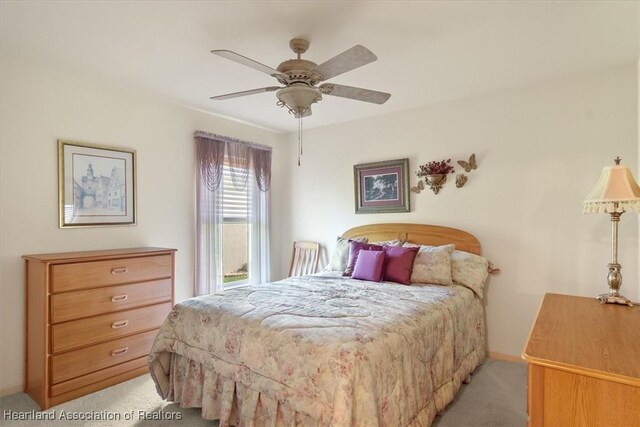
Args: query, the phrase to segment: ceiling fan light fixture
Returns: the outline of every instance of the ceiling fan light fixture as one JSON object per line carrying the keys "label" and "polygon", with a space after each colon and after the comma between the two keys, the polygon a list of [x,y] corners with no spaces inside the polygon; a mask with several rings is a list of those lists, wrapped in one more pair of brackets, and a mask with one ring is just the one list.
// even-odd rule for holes
{"label": "ceiling fan light fixture", "polygon": [[283,62],[275,69],[244,56],[228,50],[211,50],[212,53],[272,76],[285,87],[272,86],[215,96],[210,98],[214,100],[221,100],[262,93],[275,91],[278,99],[276,106],[284,107],[298,120],[298,166],[302,155],[302,119],[311,115],[311,105],[322,100],[323,94],[378,104],[384,104],[391,95],[387,93],[331,83],[317,84],[377,60],[376,56],[368,49],[360,45],[354,46],[326,61],[319,65],[311,61],[301,58],[301,54],[306,52],[310,44],[306,39],[295,38],[290,41],[290,47],[297,57]]}
{"label": "ceiling fan light fixture", "polygon": [[297,119],[303,117],[309,110],[311,105],[322,100],[322,95],[318,89],[307,86],[291,86],[280,89],[276,93],[277,97],[279,100],[278,105],[282,107],[286,106],[291,114],[293,114]]}

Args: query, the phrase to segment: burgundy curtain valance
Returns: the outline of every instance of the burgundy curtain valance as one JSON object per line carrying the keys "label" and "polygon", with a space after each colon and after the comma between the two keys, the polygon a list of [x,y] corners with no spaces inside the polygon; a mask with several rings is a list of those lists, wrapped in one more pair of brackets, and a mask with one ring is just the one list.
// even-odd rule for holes
{"label": "burgundy curtain valance", "polygon": [[229,163],[233,185],[236,189],[241,190],[246,188],[250,170],[255,177],[259,190],[265,192],[269,190],[271,179],[271,159],[272,151],[271,147],[202,131],[196,131],[194,134],[199,172],[209,191],[216,191],[222,182],[223,166],[226,159]]}

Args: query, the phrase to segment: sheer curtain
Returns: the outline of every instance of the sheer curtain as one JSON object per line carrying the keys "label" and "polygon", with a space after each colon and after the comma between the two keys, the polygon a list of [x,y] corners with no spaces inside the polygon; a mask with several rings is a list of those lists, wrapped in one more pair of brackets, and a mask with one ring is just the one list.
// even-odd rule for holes
{"label": "sheer curtain", "polygon": [[269,232],[270,191],[260,191],[256,180],[251,180],[250,192],[249,190],[251,207],[250,213],[249,256],[249,283],[252,284],[264,283],[270,281]]}
{"label": "sheer curtain", "polygon": [[198,170],[196,184],[197,189],[196,206],[196,257],[195,280],[195,296],[211,293],[212,290],[221,289],[223,285],[222,231],[223,223],[223,211],[222,207],[223,195],[223,188],[222,184],[224,151],[225,145],[224,141],[211,140],[196,136],[196,151]]}
{"label": "sheer curtain", "polygon": [[222,184],[223,168],[225,161],[230,167],[233,185],[238,190],[244,190],[249,186],[250,205],[249,214],[249,284],[263,283],[270,280],[269,253],[269,225],[271,162],[271,151],[270,147],[209,133],[197,131],[195,135],[198,171],[197,179],[196,224],[196,263],[195,296],[219,292],[223,290],[223,213],[224,189]]}
{"label": "sheer curtain", "polygon": [[251,210],[250,249],[250,284],[264,283],[270,281],[269,217],[270,209],[271,152],[270,150],[259,150],[255,149],[251,151],[251,163],[253,174],[256,180],[250,180],[251,184],[250,192],[252,209]]}

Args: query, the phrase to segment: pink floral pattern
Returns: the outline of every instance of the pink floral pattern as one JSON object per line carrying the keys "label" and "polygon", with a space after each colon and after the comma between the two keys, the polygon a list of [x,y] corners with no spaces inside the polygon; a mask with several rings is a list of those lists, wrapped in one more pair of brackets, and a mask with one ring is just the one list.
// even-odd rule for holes
{"label": "pink floral pattern", "polygon": [[452,274],[451,255],[455,248],[453,244],[441,246],[421,246],[405,242],[404,247],[419,247],[419,251],[414,259],[413,268],[411,276],[411,283],[425,283],[443,285],[453,285]]}
{"label": "pink floral pattern", "polygon": [[204,419],[220,419],[220,426],[388,426],[429,426],[438,412],[452,400],[463,380],[484,358],[484,327],[482,302],[469,289],[459,286],[416,285],[400,287],[390,282],[377,283],[343,278],[337,273],[324,273],[261,285],[234,289],[221,294],[193,298],[177,304],[160,330],[149,356],[150,371],[160,395],[185,407],[201,407]]}
{"label": "pink floral pattern", "polygon": [[452,277],[454,282],[465,286],[474,291],[478,297],[483,298],[483,290],[489,274],[489,261],[484,257],[470,253],[456,250],[451,254],[451,261]]}

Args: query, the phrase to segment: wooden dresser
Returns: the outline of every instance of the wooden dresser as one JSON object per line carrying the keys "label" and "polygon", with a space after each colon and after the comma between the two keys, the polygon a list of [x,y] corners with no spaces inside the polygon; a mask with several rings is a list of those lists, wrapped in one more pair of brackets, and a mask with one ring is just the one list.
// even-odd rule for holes
{"label": "wooden dresser", "polygon": [[174,268],[175,249],[145,247],[141,248],[50,254],[25,255],[26,265],[26,326],[25,391],[44,409],[129,379],[147,372],[147,356],[158,329],[173,306]]}
{"label": "wooden dresser", "polygon": [[530,426],[581,426],[606,427],[640,426],[640,306],[631,307],[611,304],[602,304],[594,298],[581,297],[553,294],[546,294],[541,305],[522,357],[528,362],[527,408]]}

